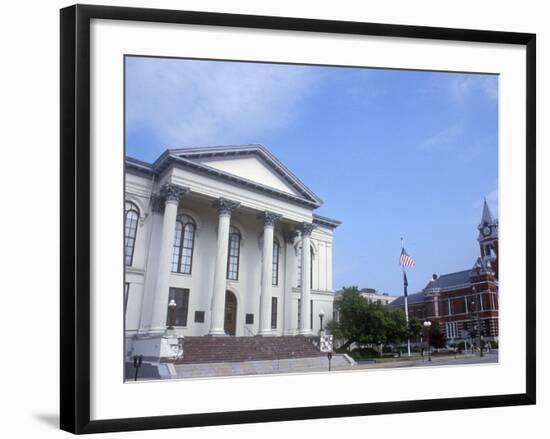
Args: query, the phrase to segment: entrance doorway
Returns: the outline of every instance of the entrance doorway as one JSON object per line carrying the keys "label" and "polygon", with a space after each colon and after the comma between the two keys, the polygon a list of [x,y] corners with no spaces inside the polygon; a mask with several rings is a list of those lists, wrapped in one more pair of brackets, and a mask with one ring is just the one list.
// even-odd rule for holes
{"label": "entrance doorway", "polygon": [[230,291],[226,291],[225,304],[225,309],[224,330],[227,335],[236,336],[237,305],[237,300],[235,295]]}

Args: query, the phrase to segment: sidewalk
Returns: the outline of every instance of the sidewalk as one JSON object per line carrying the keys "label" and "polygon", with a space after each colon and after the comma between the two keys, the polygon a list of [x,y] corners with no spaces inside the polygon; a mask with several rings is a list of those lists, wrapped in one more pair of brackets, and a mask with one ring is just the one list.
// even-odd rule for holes
{"label": "sidewalk", "polygon": [[484,353],[484,357],[480,357],[478,353],[457,354],[455,359],[455,355],[437,356],[432,356],[432,360],[428,362],[428,356],[426,355],[423,361],[421,357],[413,357],[392,361],[385,361],[369,363],[357,363],[354,367],[354,369],[375,369],[392,368],[413,367],[426,366],[459,365],[485,363],[498,363],[498,351],[494,351],[489,353]]}

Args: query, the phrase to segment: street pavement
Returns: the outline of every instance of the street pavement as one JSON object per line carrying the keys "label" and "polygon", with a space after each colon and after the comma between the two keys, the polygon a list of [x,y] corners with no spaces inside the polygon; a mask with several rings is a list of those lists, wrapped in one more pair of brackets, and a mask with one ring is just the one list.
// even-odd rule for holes
{"label": "street pavement", "polygon": [[480,357],[479,353],[473,354],[467,354],[457,355],[455,359],[454,355],[440,357],[438,356],[432,356],[432,361],[428,361],[428,357],[424,356],[424,361],[420,358],[416,357],[410,360],[406,360],[388,361],[375,363],[371,362],[367,363],[359,363],[353,367],[356,369],[369,369],[392,368],[415,367],[443,366],[456,365],[483,364],[498,363],[498,351],[493,351],[489,353],[484,353],[484,357]]}

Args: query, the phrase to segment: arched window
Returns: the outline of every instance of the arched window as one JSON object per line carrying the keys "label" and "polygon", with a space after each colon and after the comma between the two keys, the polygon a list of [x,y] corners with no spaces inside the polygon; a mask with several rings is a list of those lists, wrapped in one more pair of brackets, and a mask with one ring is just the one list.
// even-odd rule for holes
{"label": "arched window", "polygon": [[182,214],[182,215],[177,216],[173,250],[172,271],[175,272],[187,274],[191,274],[194,244],[196,225],[194,220],[189,216]]}
{"label": "arched window", "polygon": [[124,242],[125,248],[125,265],[131,266],[133,262],[133,257],[136,238],[137,232],[137,228],[139,217],[139,210],[135,204],[126,200],[125,205],[125,238]]}
{"label": "arched window", "polygon": [[272,285],[278,285],[278,280],[279,262],[280,246],[279,241],[275,238],[273,245],[272,267]]}
{"label": "arched window", "polygon": [[236,227],[232,226],[230,227],[229,244],[228,252],[227,271],[227,279],[232,280],[238,280],[239,268],[240,249],[241,235],[239,231]]}

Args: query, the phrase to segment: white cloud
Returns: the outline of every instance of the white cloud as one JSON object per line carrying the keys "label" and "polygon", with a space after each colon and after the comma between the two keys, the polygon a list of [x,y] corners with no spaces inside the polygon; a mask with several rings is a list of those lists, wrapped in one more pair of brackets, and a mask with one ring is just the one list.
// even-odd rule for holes
{"label": "white cloud", "polygon": [[490,100],[496,100],[498,97],[498,78],[493,75],[464,75],[458,74],[453,76],[450,82],[450,93],[453,98],[458,101],[462,101],[473,94],[481,93]]}
{"label": "white cloud", "polygon": [[430,137],[420,144],[419,143],[418,149],[422,151],[429,151],[444,148],[454,147],[457,141],[463,133],[464,128],[462,123],[456,123],[436,133]]}
{"label": "white cloud", "polygon": [[147,129],[162,142],[163,148],[226,143],[228,139],[238,139],[239,143],[251,143],[258,140],[255,136],[266,130],[276,130],[295,120],[299,113],[299,103],[314,90],[317,76],[315,70],[279,65],[141,58],[128,59],[127,74],[127,121],[130,129],[138,127]]}

